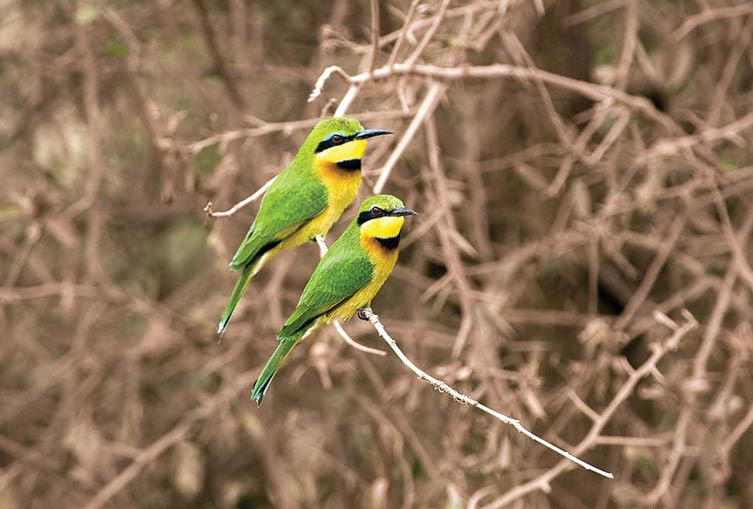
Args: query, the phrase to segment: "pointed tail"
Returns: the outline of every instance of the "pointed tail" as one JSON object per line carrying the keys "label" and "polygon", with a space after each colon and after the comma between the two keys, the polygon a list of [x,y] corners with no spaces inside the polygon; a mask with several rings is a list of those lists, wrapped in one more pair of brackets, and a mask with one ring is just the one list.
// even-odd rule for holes
{"label": "pointed tail", "polygon": [[226,307],[218,324],[217,333],[221,335],[223,334],[227,326],[231,316],[241,298],[246,291],[251,280],[253,265],[249,264],[244,267],[242,272],[234,287]]}
{"label": "pointed tail", "polygon": [[272,379],[281,365],[289,354],[293,347],[300,342],[296,339],[285,339],[280,341],[279,345],[265,365],[253,388],[251,399],[257,401],[257,406],[261,405],[269,385]]}

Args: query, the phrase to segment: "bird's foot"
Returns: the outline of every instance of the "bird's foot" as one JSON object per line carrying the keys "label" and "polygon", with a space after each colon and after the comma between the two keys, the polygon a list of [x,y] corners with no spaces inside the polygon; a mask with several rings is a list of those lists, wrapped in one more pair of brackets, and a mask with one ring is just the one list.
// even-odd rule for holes
{"label": "bird's foot", "polygon": [[369,321],[371,316],[373,315],[373,310],[369,307],[362,307],[364,308],[359,308],[357,311],[357,317],[362,320],[367,321]]}

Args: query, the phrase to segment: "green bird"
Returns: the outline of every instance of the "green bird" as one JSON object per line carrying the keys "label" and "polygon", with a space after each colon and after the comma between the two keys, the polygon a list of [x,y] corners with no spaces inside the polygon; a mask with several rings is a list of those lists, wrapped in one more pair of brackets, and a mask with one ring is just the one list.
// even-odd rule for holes
{"label": "green bird", "polygon": [[405,216],[417,214],[413,210],[406,208],[401,200],[391,195],[376,195],[365,200],[359,208],[358,215],[322,258],[305,286],[296,308],[278,333],[279,345],[264,367],[254,386],[251,398],[261,405],[266,391],[277,370],[293,348],[307,336],[320,327],[336,320],[344,321],[350,318],[361,308],[369,307],[371,302],[395,266],[398,256],[398,246]]}
{"label": "green bird", "polygon": [[356,197],[361,181],[361,160],[368,138],[392,133],[382,129],[364,129],[360,122],[351,118],[338,117],[323,120],[316,124],[290,164],[275,179],[265,194],[255,219],[243,241],[229,264],[231,271],[241,270],[241,274],[235,285],[217,328],[218,335],[225,331],[232,314],[254,275],[273,257],[284,249],[297,246],[320,235],[324,236]]}

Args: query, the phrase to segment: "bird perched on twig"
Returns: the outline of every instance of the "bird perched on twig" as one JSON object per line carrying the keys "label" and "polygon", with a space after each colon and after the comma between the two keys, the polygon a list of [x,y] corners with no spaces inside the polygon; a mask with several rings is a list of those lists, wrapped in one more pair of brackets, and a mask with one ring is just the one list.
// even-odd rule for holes
{"label": "bird perched on twig", "polygon": [[355,198],[361,181],[361,160],[368,138],[392,133],[382,129],[364,129],[360,122],[351,118],[337,117],[320,121],[312,130],[290,164],[275,179],[265,194],[256,217],[246,236],[229,264],[231,271],[242,270],[241,274],[234,287],[217,329],[219,335],[225,331],[232,314],[254,275],[273,257],[284,249],[297,246],[320,235],[325,235]]}
{"label": "bird perched on twig", "polygon": [[266,391],[273,377],[294,346],[321,326],[337,320],[348,320],[359,310],[370,306],[372,300],[392,271],[398,258],[398,246],[405,216],[417,214],[413,210],[406,208],[401,200],[391,195],[376,195],[365,200],[359,208],[358,214],[341,236],[335,241],[316,267],[304,289],[296,308],[277,334],[280,344],[267,362],[255,384],[251,398],[261,405]]}

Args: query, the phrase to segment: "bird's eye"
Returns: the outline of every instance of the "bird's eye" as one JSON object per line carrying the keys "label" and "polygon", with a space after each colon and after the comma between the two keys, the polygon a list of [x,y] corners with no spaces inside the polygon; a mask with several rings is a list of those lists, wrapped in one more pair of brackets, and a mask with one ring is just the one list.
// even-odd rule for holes
{"label": "bird's eye", "polygon": [[380,208],[376,206],[373,206],[370,212],[372,216],[375,217],[379,217],[383,214],[383,210]]}
{"label": "bird's eye", "polygon": [[334,134],[330,137],[330,141],[334,144],[341,144],[344,140],[344,139],[343,135],[339,134]]}

